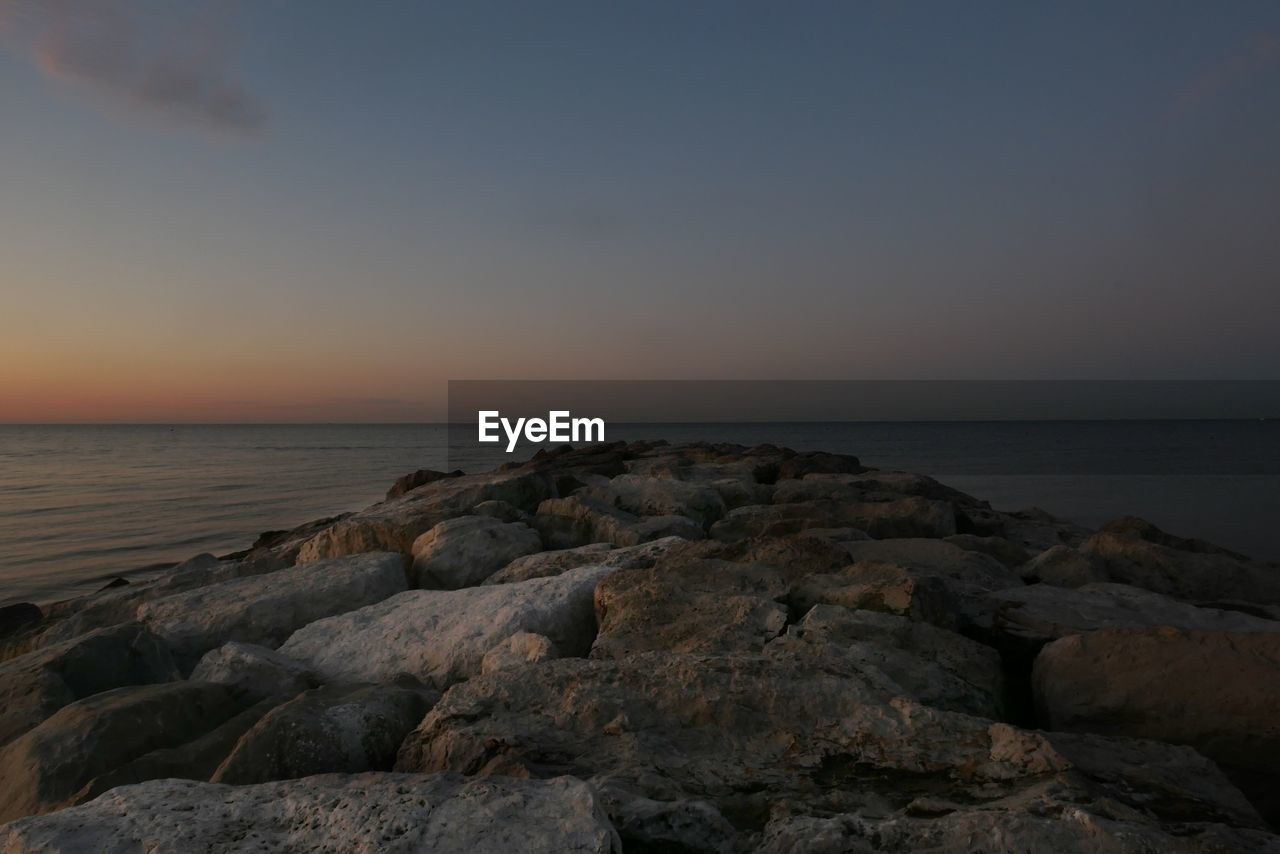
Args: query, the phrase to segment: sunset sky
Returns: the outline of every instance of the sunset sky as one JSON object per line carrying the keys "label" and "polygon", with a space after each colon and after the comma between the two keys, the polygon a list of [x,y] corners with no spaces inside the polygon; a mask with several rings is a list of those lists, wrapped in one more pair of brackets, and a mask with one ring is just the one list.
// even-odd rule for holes
{"label": "sunset sky", "polygon": [[1280,3],[1034,3],[609,3],[243,2],[178,4],[156,0],[0,0],[0,421],[405,421],[440,417],[448,378],[989,378],[1280,379]]}

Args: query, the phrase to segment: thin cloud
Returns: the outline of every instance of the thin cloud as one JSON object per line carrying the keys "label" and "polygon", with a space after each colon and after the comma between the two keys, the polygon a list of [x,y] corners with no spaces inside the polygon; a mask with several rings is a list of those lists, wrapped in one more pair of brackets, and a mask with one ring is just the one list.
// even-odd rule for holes
{"label": "thin cloud", "polygon": [[1280,42],[1268,32],[1259,32],[1246,39],[1230,54],[1201,73],[1186,86],[1177,99],[1176,112],[1185,113],[1193,111],[1222,92],[1239,84],[1271,66],[1280,56]]}
{"label": "thin cloud", "polygon": [[246,135],[258,132],[266,124],[267,112],[257,98],[230,76],[229,22],[233,8],[227,1],[204,5],[198,14],[185,4],[151,4],[119,0],[0,0],[0,35],[10,47],[26,54],[48,77],[80,87],[112,103],[178,123],[223,133]]}

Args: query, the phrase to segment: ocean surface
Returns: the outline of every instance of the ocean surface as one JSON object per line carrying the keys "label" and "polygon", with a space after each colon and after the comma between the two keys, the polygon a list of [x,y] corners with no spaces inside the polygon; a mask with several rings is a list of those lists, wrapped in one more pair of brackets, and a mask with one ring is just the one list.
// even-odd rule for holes
{"label": "ocean surface", "polygon": [[[444,425],[76,425],[34,426],[0,425],[0,603],[48,601],[95,589],[115,577],[141,575],[202,552],[220,554],[244,548],[262,531],[284,528],[376,502],[399,475],[420,468],[487,469],[510,458],[498,451],[450,454]],[[856,454],[867,465],[926,473],[1006,510],[1035,506],[1091,527],[1122,514],[1140,515],[1175,534],[1205,538],[1265,560],[1280,561],[1280,421],[1113,421],[1109,422],[959,422],[654,425],[609,425],[608,439],[655,438],[780,444],[795,448]]]}

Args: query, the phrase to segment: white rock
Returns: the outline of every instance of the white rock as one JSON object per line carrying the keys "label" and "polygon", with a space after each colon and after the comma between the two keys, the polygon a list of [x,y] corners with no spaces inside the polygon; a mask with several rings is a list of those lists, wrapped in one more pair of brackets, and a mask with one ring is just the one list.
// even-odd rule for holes
{"label": "white rock", "polygon": [[87,804],[48,815],[18,820],[0,829],[0,853],[49,852],[120,854],[139,852],[243,851],[462,852],[469,854],[560,854],[564,852],[621,852],[621,844],[589,784],[567,777],[539,781],[494,777],[470,780],[456,774],[370,774],[317,776],[241,787],[171,779],[118,787]]}
{"label": "white rock", "polygon": [[597,628],[592,599],[597,583],[615,569],[608,567],[579,567],[561,575],[509,584],[444,591],[410,590],[374,605],[319,621],[297,631],[279,650],[306,665],[328,682],[386,682],[404,673],[439,687],[482,673],[483,656],[514,633],[527,632],[545,635],[564,656],[586,655]]}
{"label": "white rock", "polygon": [[433,589],[456,589],[477,585],[516,558],[542,550],[542,541],[537,532],[520,522],[507,523],[488,516],[464,516],[440,522],[415,540],[412,547],[413,561],[410,575],[413,587]]}
{"label": "white rock", "polygon": [[400,554],[371,553],[295,567],[269,574],[238,579],[204,587],[143,604],[138,610],[138,619],[169,644],[176,660],[185,671],[194,665],[204,653],[229,641],[240,641],[275,647],[307,623],[383,600],[407,587]]}

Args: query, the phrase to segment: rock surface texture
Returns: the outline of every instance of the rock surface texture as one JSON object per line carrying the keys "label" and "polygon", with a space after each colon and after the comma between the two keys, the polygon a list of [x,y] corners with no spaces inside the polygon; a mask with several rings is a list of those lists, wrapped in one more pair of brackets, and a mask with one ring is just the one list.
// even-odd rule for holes
{"label": "rock surface texture", "polygon": [[1035,509],[1007,513],[923,475],[869,469],[851,456],[759,446],[633,442],[548,450],[485,474],[420,470],[394,484],[386,500],[358,512],[265,534],[246,551],[221,559],[202,555],[158,579],[0,615],[0,814],[0,852],[256,851],[673,852],[680,854],[842,854],[849,852],[1280,852],[1280,568],[1125,517],[1093,532]]}

